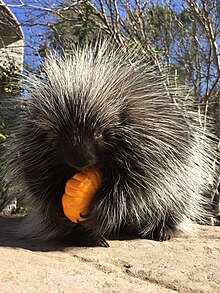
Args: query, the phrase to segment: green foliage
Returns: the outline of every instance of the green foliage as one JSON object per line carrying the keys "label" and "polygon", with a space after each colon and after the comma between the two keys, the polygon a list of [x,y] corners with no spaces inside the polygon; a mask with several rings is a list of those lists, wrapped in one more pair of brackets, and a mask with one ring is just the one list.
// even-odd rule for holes
{"label": "green foliage", "polygon": [[12,106],[11,101],[13,96],[20,91],[21,85],[18,77],[18,73],[20,69],[18,65],[17,66],[13,57],[9,58],[8,56],[1,64],[0,69],[0,94],[1,92],[0,99],[0,135],[0,210],[4,200],[4,197],[8,190],[8,186],[3,182],[3,178],[5,166],[5,154],[8,147],[8,141],[7,141],[9,130],[9,125],[16,116],[17,113],[15,108],[10,106]]}
{"label": "green foliage", "polygon": [[3,186],[3,179],[4,161],[3,159],[6,148],[6,136],[5,132],[6,130],[6,126],[4,122],[2,121],[4,120],[1,114],[0,116],[0,211],[1,209],[1,204],[2,204],[1,200],[4,196],[4,195],[7,190],[8,189]]}
{"label": "green foliage", "polygon": [[13,57],[7,58],[6,58],[2,65],[0,67],[0,81],[1,89],[5,91],[5,93],[12,93],[17,90],[19,90],[21,86],[19,85],[18,80],[14,81],[16,80],[14,79],[18,79],[18,73],[20,69],[18,65],[17,66]]}
{"label": "green foliage", "polygon": [[[65,2],[61,4],[63,9],[64,9],[62,13],[62,17],[56,16],[56,23],[52,25],[49,23],[48,27],[52,28],[52,32],[49,37],[50,41],[50,46],[51,46],[57,49],[62,48],[67,50],[71,48],[73,44],[81,44],[85,42],[94,40],[99,34],[98,29],[96,29],[96,23],[98,19],[92,12],[91,7],[88,3],[88,0],[84,0],[82,4],[78,4],[81,9],[80,15],[76,14],[73,10],[69,9],[65,10],[65,8],[69,6],[70,2]],[[39,52],[41,56],[46,56],[44,51],[48,49],[48,47],[44,48],[44,45]]]}
{"label": "green foliage", "polygon": [[18,206],[10,212],[12,213],[10,214],[15,215],[19,215],[20,217],[20,215],[24,216],[28,214],[28,210],[23,206],[23,204],[18,203]]}

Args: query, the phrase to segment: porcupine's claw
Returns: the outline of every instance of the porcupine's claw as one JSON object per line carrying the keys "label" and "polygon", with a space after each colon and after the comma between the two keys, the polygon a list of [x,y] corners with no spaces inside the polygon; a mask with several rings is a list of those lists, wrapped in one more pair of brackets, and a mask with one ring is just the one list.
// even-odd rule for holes
{"label": "porcupine's claw", "polygon": [[98,243],[96,244],[100,244],[97,246],[105,247],[106,248],[110,247],[110,246],[107,241],[104,237],[105,236],[101,236],[98,240]]}
{"label": "porcupine's claw", "polygon": [[146,234],[144,230],[144,228],[142,232],[141,233],[141,237],[147,239],[158,241],[163,241],[170,240],[174,234],[176,230],[176,226],[172,223],[168,222],[163,222],[162,220],[162,222],[158,224],[156,228],[150,233]]}
{"label": "porcupine's claw", "polygon": [[99,246],[97,247],[103,247],[107,248],[110,247],[110,246],[104,236],[100,236],[90,235],[89,239],[88,237],[87,240],[87,246],[95,247]]}
{"label": "porcupine's claw", "polygon": [[167,225],[163,223],[162,223],[158,225],[152,233],[151,235],[151,239],[154,240],[159,241],[163,241],[170,240],[172,236],[175,229],[174,227],[170,227]]}
{"label": "porcupine's claw", "polygon": [[80,213],[80,217],[84,219],[86,219],[90,216],[88,214],[84,214]]}
{"label": "porcupine's claw", "polygon": [[160,241],[164,241],[169,240],[171,239],[172,231],[167,227],[165,227],[160,230],[156,228],[154,232],[153,231],[152,240]]}

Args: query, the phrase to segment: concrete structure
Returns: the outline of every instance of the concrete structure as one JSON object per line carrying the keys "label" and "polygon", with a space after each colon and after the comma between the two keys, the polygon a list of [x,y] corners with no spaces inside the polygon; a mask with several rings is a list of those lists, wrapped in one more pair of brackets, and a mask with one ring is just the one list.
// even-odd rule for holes
{"label": "concrete structure", "polygon": [[[20,74],[23,68],[24,46],[24,36],[22,30],[18,21],[15,16],[3,1],[0,0],[0,72],[5,71],[6,73],[10,72],[11,64],[14,64],[16,69],[15,73]],[[0,81],[0,88],[1,86],[1,79]],[[0,92],[2,94],[4,92]]]}

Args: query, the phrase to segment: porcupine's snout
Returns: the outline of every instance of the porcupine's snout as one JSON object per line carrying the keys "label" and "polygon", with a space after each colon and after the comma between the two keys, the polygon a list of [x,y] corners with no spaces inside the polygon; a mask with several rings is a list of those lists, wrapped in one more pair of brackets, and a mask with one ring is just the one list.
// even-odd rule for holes
{"label": "porcupine's snout", "polygon": [[94,151],[92,145],[85,142],[81,144],[79,144],[61,145],[61,153],[62,159],[64,163],[78,171],[94,169],[98,167],[98,158]]}

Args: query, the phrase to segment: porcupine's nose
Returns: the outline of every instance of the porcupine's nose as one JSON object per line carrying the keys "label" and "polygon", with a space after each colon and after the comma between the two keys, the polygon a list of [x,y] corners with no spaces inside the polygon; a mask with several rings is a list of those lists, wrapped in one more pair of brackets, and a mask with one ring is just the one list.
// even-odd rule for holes
{"label": "porcupine's nose", "polygon": [[67,149],[63,151],[64,159],[67,164],[71,167],[74,168],[79,171],[87,170],[95,168],[96,162],[96,157],[90,149],[85,147],[75,147],[77,146],[73,147],[72,146],[71,150],[67,150]]}
{"label": "porcupine's nose", "polygon": [[77,170],[77,171],[81,171],[93,169],[93,168],[95,164],[96,163],[92,161],[94,160],[89,160],[86,158],[81,159],[83,158],[75,160],[67,160],[67,164],[71,167]]}

